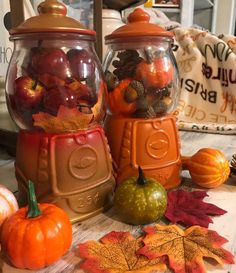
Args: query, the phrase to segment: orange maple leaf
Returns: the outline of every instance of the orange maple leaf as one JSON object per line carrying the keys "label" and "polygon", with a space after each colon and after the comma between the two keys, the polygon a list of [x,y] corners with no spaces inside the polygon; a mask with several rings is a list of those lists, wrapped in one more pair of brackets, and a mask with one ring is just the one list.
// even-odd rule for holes
{"label": "orange maple leaf", "polygon": [[136,273],[144,273],[157,272],[167,269],[161,258],[150,260],[146,257],[142,255],[137,255],[136,252],[141,246],[143,246],[141,238],[136,239],[128,232],[117,232],[113,231],[104,236],[99,242],[95,241],[89,241],[78,245],[79,251],[80,256],[86,260],[79,266],[82,268],[94,273],[129,273],[127,272]]}
{"label": "orange maple leaf", "polygon": [[75,131],[88,128],[93,118],[93,114],[88,114],[82,113],[75,108],[70,109],[64,106],[60,106],[57,116],[54,116],[50,114],[44,112],[40,112],[36,114],[33,115],[34,122],[34,126],[41,127],[45,132],[50,133],[63,133]]}
{"label": "orange maple leaf", "polygon": [[167,255],[169,259],[169,264],[175,273],[205,273],[206,271],[203,259],[205,257],[211,258],[220,264],[226,263],[230,264],[234,264],[233,255],[220,246],[228,241],[216,232],[199,226],[193,226],[185,230],[182,229],[175,225],[164,226],[160,225],[155,226],[150,226],[144,229],[147,234],[143,241],[146,245],[139,249],[138,253],[146,256],[150,259],[155,259],[164,255]]}

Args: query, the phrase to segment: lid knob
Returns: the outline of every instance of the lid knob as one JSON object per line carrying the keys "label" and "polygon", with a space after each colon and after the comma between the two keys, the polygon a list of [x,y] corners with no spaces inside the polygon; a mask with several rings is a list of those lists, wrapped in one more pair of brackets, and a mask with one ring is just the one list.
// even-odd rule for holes
{"label": "lid knob", "polygon": [[150,15],[142,9],[140,8],[136,8],[133,12],[129,14],[128,18],[127,18],[129,23],[138,22],[144,22],[148,23],[150,20]]}
{"label": "lid knob", "polygon": [[56,0],[45,0],[45,1],[39,4],[38,9],[39,14],[53,14],[66,16],[67,12],[67,8],[61,3],[60,3]]}

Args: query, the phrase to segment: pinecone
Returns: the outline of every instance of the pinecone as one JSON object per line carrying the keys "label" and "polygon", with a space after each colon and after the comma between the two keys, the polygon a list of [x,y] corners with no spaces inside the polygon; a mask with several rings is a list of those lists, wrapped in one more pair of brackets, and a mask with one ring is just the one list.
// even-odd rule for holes
{"label": "pinecone", "polygon": [[236,175],[236,154],[233,154],[232,157],[232,161],[231,159],[230,164],[231,174]]}
{"label": "pinecone", "polygon": [[133,78],[135,73],[136,67],[143,59],[139,56],[139,53],[135,50],[125,50],[120,52],[117,54],[117,58],[120,60],[114,60],[112,63],[115,68],[117,68],[112,72],[119,78],[117,79],[121,80],[125,78]]}
{"label": "pinecone", "polygon": [[110,71],[106,71],[105,74],[105,81],[107,85],[108,92],[112,91],[116,86],[118,84],[118,80],[116,76],[112,73]]}

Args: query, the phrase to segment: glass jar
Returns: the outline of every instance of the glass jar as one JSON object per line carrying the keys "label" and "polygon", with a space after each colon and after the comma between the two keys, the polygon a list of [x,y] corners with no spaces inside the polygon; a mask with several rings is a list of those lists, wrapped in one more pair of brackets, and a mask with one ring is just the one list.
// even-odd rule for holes
{"label": "glass jar", "polygon": [[25,206],[27,202],[27,187],[29,178],[35,184],[37,200],[43,203],[53,203],[66,211],[72,222],[86,219],[111,207],[115,183],[110,152],[106,137],[101,123],[104,114],[103,103],[103,92],[105,88],[101,66],[94,50],[95,31],[86,29],[80,22],[66,16],[66,7],[56,0],[46,0],[38,6],[39,15],[28,19],[10,32],[10,39],[14,41],[14,51],[9,66],[6,85],[6,96],[9,110],[13,119],[20,128],[17,140],[15,167],[15,173],[18,184],[18,198],[20,206]]}
{"label": "glass jar", "polygon": [[20,129],[35,130],[41,128],[50,133],[56,133],[72,131],[87,128],[90,124],[99,123],[103,116],[103,93],[104,89],[102,72],[100,64],[94,49],[95,31],[85,29],[80,23],[73,19],[65,16],[65,6],[53,0],[44,2],[39,5],[39,15],[31,18],[10,33],[10,38],[14,43],[14,51],[9,65],[6,84],[6,96],[9,111],[13,119]]}
{"label": "glass jar", "polygon": [[118,29],[110,35],[106,36],[106,43],[108,46],[108,52],[104,62],[104,66],[105,78],[107,86],[107,94],[108,114],[133,118],[153,118],[160,117],[173,111],[177,105],[179,94],[178,84],[179,84],[177,67],[174,56],[171,49],[172,41],[173,43],[172,33],[166,31],[159,26],[149,23],[150,16],[140,8],[138,8],[128,16],[128,24]]}

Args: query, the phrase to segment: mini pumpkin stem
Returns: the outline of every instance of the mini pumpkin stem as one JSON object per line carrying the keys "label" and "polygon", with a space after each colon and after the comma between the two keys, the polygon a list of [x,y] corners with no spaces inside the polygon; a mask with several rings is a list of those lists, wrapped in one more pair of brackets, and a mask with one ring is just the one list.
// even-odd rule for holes
{"label": "mini pumpkin stem", "polygon": [[147,181],[144,175],[143,171],[139,165],[138,169],[139,175],[137,180],[137,184],[140,185],[144,185],[148,182]]}
{"label": "mini pumpkin stem", "polygon": [[34,184],[30,179],[28,182],[28,205],[27,218],[32,218],[37,217],[42,214],[41,210],[39,208],[36,197],[35,193]]}
{"label": "mini pumpkin stem", "polygon": [[191,158],[192,157],[185,156],[181,156],[182,168],[184,170],[188,170],[188,165]]}

